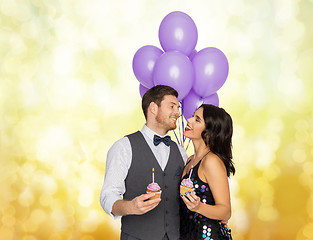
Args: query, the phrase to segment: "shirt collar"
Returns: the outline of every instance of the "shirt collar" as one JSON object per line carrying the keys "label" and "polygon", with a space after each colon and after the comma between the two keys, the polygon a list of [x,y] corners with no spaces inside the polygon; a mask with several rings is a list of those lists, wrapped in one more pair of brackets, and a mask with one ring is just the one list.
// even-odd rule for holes
{"label": "shirt collar", "polygon": [[154,135],[159,135],[157,136],[164,137],[168,135],[169,134],[163,135],[165,136],[160,136],[160,135],[156,133],[144,124],[144,125],[141,131],[150,139],[152,140],[150,141],[153,141]]}

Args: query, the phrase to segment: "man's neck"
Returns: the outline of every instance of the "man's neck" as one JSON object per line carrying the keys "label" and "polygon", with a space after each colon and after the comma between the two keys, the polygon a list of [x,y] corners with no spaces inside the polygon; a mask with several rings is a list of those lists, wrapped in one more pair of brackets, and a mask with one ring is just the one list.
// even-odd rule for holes
{"label": "man's neck", "polygon": [[147,121],[146,125],[147,127],[159,135],[162,136],[166,135],[168,131],[162,128],[157,126],[154,124],[148,123]]}

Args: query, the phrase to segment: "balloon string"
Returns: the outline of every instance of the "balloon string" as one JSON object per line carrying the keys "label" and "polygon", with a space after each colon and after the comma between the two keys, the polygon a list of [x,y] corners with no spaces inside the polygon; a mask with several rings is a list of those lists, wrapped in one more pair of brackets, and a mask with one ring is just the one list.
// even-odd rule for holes
{"label": "balloon string", "polygon": [[[183,132],[185,128],[184,127],[184,121],[183,110],[184,106],[183,105],[183,101],[181,101],[181,118],[182,130]],[[185,141],[185,137],[182,133],[183,139],[182,138],[183,145],[184,146]]]}
{"label": "balloon string", "polygon": [[191,141],[189,138],[189,141],[187,145],[186,150],[186,152],[188,148]]}
{"label": "balloon string", "polygon": [[181,144],[176,134],[175,130],[173,130],[175,136],[178,143],[178,144],[182,145]]}
{"label": "balloon string", "polygon": [[[179,119],[178,122],[178,126],[179,138],[182,146],[182,144],[183,144],[181,139],[182,139],[181,135],[181,131],[182,131],[179,123]],[[181,117],[181,116],[180,115],[180,117]]]}
{"label": "balloon string", "polygon": [[[183,132],[185,128],[184,125],[184,117],[182,115],[182,120],[183,130]],[[183,142],[185,143],[186,138],[183,134]]]}
{"label": "balloon string", "polygon": [[[184,128],[185,130],[184,125],[184,119],[183,115],[181,115],[181,119],[182,129],[182,133],[184,132]],[[184,134],[182,134],[182,135],[182,139],[183,145],[185,141],[185,137]]]}

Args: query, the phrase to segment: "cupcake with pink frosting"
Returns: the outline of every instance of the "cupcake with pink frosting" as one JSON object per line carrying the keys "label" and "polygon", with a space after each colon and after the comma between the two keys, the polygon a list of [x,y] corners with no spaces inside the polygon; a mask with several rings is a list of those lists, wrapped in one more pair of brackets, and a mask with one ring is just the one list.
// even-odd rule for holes
{"label": "cupcake with pink frosting", "polygon": [[193,191],[194,189],[194,185],[190,178],[191,177],[192,169],[193,168],[191,168],[189,176],[187,179],[183,179],[181,182],[180,189],[180,194],[183,195],[184,195],[190,191]]}
{"label": "cupcake with pink frosting", "polygon": [[153,179],[152,183],[150,183],[147,187],[146,193],[155,193],[155,196],[151,197],[150,200],[153,199],[160,198],[161,196],[161,191],[162,193],[160,186],[155,182],[154,181],[154,167],[152,170],[152,181]]}

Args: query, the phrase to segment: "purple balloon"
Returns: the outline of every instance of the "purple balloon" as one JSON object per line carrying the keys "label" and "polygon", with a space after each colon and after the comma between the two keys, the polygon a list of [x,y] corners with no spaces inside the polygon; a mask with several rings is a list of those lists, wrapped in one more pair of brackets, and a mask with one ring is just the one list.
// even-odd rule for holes
{"label": "purple balloon", "polygon": [[152,74],[156,60],[163,54],[162,50],[156,47],[151,45],[147,45],[142,47],[135,53],[132,64],[134,73],[138,81],[144,86],[148,88],[154,87],[152,78]]}
{"label": "purple balloon", "polygon": [[213,94],[205,98],[203,98],[203,104],[209,104],[213,105],[217,107],[219,106],[219,98],[217,93],[213,93]]}
{"label": "purple balloon", "polygon": [[192,61],[194,57],[197,53],[197,51],[195,48],[189,56],[188,56],[190,60],[191,61]]}
{"label": "purple balloon", "polygon": [[193,87],[194,91],[201,97],[206,97],[214,93],[219,89],[220,89],[225,82],[227,78],[229,70],[229,67],[227,59],[223,52],[216,48],[212,47],[207,48],[203,49],[197,53],[194,57],[192,61],[194,67],[195,75],[195,79]]}
{"label": "purple balloon", "polygon": [[197,44],[198,34],[197,28],[194,22],[191,17],[182,12],[176,11],[168,14],[162,21],[159,28],[159,37],[160,43],[164,51],[170,51],[175,50],[179,51],[183,53],[187,56],[189,56]]}
{"label": "purple balloon", "polygon": [[149,89],[145,87],[141,84],[139,86],[139,92],[142,99],[143,96]]}
{"label": "purple balloon", "polygon": [[178,99],[180,101],[186,96],[191,89],[193,84],[194,74],[193,67],[191,62],[188,57],[180,52],[176,51],[166,52],[161,56],[160,56],[155,65],[153,75],[153,80],[155,85],[166,85],[171,87],[175,89],[179,94]]}
{"label": "purple balloon", "polygon": [[187,119],[193,116],[194,112],[203,104],[211,104],[217,106],[219,105],[219,99],[217,93],[215,93],[206,98],[202,98],[198,95],[192,90],[191,90],[187,96],[183,99],[182,106],[182,113],[185,118],[186,119]]}

